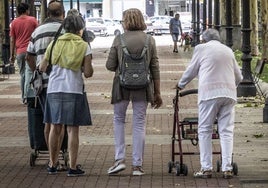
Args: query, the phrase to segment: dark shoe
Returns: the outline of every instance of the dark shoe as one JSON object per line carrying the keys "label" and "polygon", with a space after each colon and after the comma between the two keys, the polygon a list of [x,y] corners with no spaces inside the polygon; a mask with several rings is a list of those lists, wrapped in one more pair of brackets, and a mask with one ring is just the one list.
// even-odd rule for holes
{"label": "dark shoe", "polygon": [[178,53],[178,50],[173,50],[174,53]]}
{"label": "dark shoe", "polygon": [[233,172],[231,171],[224,171],[223,174],[223,178],[225,179],[229,179],[233,178]]}
{"label": "dark shoe", "polygon": [[194,177],[197,178],[201,178],[205,179],[213,177],[212,176],[212,171],[210,170],[201,170],[199,171],[194,173]]}
{"label": "dark shoe", "polygon": [[53,175],[57,174],[57,167],[53,167],[52,165],[52,167],[48,166],[47,168],[48,174]]}
{"label": "dark shoe", "polygon": [[78,165],[76,169],[71,169],[71,167],[68,171],[68,172],[67,176],[70,177],[82,176],[85,175],[85,171],[81,170],[81,167],[79,166]]}

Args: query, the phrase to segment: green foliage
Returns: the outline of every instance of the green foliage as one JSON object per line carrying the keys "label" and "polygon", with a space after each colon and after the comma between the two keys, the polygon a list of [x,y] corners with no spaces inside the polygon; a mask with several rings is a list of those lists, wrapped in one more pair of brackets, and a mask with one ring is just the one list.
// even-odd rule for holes
{"label": "green foliage", "polygon": [[[260,79],[263,80],[263,81],[268,83],[268,65],[265,65],[262,73]],[[242,67],[242,62],[241,58],[243,54],[241,51],[237,50],[234,52],[235,56],[235,57],[239,65]],[[251,71],[253,72],[256,66],[256,63],[258,59],[261,59],[261,55],[257,55],[259,56],[252,56],[251,65]]]}

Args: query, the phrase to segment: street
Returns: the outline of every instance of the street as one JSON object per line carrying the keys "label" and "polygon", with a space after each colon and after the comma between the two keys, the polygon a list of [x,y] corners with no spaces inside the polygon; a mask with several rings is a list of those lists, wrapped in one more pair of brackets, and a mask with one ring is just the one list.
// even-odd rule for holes
{"label": "street", "polygon": [[[93,49],[100,48],[110,48],[112,44],[114,37],[115,36],[107,36],[109,37],[99,36],[97,35],[93,42],[92,41],[91,45]],[[155,39],[157,47],[158,46],[166,46],[173,45],[173,44],[172,40],[171,35],[167,34],[162,34],[164,35],[157,36],[153,36]]]}

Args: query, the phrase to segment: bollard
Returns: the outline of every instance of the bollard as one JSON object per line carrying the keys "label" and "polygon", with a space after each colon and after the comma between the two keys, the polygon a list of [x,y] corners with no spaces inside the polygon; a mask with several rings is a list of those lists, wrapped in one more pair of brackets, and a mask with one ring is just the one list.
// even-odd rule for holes
{"label": "bollard", "polygon": [[263,109],[263,121],[264,123],[268,123],[268,98],[266,98],[265,101],[265,105]]}

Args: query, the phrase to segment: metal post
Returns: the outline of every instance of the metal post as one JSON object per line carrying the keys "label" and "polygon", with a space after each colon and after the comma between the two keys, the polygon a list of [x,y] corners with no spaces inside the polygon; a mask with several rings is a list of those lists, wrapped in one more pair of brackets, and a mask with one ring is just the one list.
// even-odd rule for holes
{"label": "metal post", "polygon": [[[5,33],[5,37],[4,41],[2,45],[2,59],[4,64],[7,65],[8,65],[10,56],[10,46],[9,31],[10,33],[9,25],[10,21],[9,12],[9,2],[8,0],[4,0],[4,4],[5,20],[5,30],[4,28]],[[5,74],[9,74],[9,67],[4,66],[3,68],[2,66],[2,73]]]}
{"label": "metal post", "polygon": [[196,9],[196,44],[199,44],[200,42],[200,0],[197,0]]}
{"label": "metal post", "polygon": [[14,7],[15,5],[14,0],[12,0],[11,3],[12,10],[11,11],[11,17],[13,21],[15,19],[14,14],[15,16]]}
{"label": "metal post", "polygon": [[192,45],[193,47],[196,46],[197,42],[196,36],[197,38],[196,23],[196,0],[192,0],[192,19],[193,33],[193,40]]}
{"label": "metal post", "polygon": [[220,28],[220,5],[219,0],[214,0],[214,28],[218,30],[219,32]]}
{"label": "metal post", "polygon": [[70,9],[74,8],[73,7],[73,0],[70,0]]}
{"label": "metal post", "polygon": [[207,24],[207,0],[203,0],[203,20],[202,27],[203,25],[202,30],[205,31],[206,30]]}
{"label": "metal post", "polygon": [[251,73],[251,63],[252,57],[250,53],[251,52],[250,41],[250,31],[251,33],[250,24],[250,5],[249,0],[242,0],[242,30],[241,28],[242,34],[242,50],[243,54],[241,59],[242,61],[242,69],[243,79],[241,83],[239,85],[237,89],[237,96],[242,96],[247,97],[252,96],[256,96],[256,89]]}
{"label": "metal post", "polygon": [[208,0],[208,28],[212,28],[212,0]]}
{"label": "metal post", "polygon": [[232,0],[227,0],[226,3],[226,8],[225,6],[226,10],[226,45],[230,47],[230,49],[233,45],[232,32],[233,28],[232,23]]}
{"label": "metal post", "polygon": [[80,11],[80,2],[81,1],[77,0],[77,9],[79,13]]}

